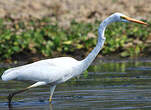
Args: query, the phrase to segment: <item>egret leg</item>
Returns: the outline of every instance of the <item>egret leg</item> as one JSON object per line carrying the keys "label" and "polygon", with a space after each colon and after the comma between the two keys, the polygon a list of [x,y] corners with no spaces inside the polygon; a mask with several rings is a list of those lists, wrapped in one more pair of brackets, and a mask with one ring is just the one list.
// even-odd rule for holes
{"label": "egret leg", "polygon": [[11,101],[14,95],[15,96],[17,94],[21,93],[31,88],[38,87],[36,86],[46,85],[48,83],[44,82],[38,82],[28,87],[21,90],[19,90],[9,94],[8,99],[9,106],[11,103]]}
{"label": "egret leg", "polygon": [[54,91],[56,87],[56,85],[52,85],[54,86],[50,86],[50,93],[49,102],[51,103],[52,102],[52,98]]}

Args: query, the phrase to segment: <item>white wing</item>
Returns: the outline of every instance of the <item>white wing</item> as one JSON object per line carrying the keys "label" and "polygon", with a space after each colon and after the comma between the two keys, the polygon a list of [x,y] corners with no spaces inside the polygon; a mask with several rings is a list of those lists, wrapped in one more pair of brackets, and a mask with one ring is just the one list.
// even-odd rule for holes
{"label": "white wing", "polygon": [[22,66],[21,66],[14,68],[9,69],[4,72],[2,76],[2,79],[7,81],[8,80],[16,79],[17,80],[25,80],[40,81],[44,81],[48,83],[60,83],[65,81],[69,79],[77,74],[79,74],[83,71],[79,71],[82,70],[78,68],[80,68],[80,61],[78,61],[70,57],[59,57],[61,58],[56,58],[44,60],[39,61],[29,64]]}

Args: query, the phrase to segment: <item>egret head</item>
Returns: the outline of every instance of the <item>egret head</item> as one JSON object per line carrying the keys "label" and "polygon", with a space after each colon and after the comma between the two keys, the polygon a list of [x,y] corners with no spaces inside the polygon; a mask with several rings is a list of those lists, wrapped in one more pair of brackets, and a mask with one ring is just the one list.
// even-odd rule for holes
{"label": "egret head", "polygon": [[142,21],[131,18],[121,13],[116,13],[114,14],[113,14],[116,18],[117,21],[122,22],[133,22],[146,25],[148,24]]}

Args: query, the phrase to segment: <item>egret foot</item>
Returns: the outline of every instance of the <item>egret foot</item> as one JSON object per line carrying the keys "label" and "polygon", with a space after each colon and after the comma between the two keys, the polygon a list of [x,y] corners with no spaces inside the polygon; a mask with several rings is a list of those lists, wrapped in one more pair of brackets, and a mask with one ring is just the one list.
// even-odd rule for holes
{"label": "egret foot", "polygon": [[11,104],[12,97],[15,95],[12,93],[11,92],[8,96],[8,103]]}
{"label": "egret foot", "polygon": [[49,99],[49,103],[53,102],[52,101],[52,96],[50,96]]}

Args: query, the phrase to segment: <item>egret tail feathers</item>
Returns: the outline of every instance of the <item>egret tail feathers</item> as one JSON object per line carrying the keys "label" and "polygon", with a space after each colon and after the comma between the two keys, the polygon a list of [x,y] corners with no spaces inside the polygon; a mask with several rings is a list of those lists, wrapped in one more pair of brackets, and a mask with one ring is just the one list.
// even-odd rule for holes
{"label": "egret tail feathers", "polygon": [[8,71],[5,71],[1,77],[2,80],[5,81],[16,79],[16,74],[13,73]]}

